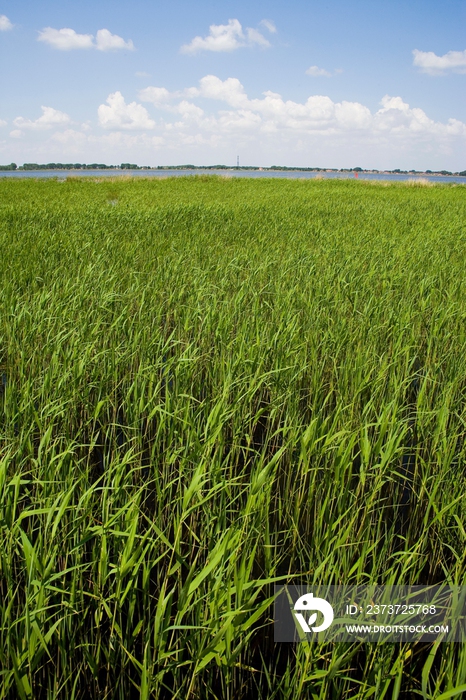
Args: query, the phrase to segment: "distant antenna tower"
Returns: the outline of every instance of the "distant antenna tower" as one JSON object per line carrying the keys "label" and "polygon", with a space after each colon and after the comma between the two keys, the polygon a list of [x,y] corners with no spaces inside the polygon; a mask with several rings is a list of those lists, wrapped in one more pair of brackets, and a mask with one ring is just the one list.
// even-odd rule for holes
{"label": "distant antenna tower", "polygon": [[237,157],[237,163],[236,167],[239,167],[240,164],[239,159],[239,154]]}

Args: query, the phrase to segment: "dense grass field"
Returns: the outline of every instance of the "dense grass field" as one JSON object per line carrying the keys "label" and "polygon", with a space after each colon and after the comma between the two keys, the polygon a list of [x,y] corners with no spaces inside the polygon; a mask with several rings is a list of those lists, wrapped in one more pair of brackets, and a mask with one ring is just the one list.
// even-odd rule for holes
{"label": "dense grass field", "polygon": [[11,699],[245,698],[334,700],[460,697],[466,678],[466,644],[411,645],[407,644],[273,644],[273,583],[466,584],[465,424],[466,412],[466,188],[343,181],[255,180],[200,177],[153,180],[0,181],[0,697]]}

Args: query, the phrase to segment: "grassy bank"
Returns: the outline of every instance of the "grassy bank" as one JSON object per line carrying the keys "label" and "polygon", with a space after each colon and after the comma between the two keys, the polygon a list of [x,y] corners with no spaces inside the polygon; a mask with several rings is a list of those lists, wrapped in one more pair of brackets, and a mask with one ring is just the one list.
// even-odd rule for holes
{"label": "grassy bank", "polygon": [[465,645],[273,645],[272,582],[347,584],[464,583],[466,567],[465,492],[466,296],[466,188],[459,186],[426,187],[363,182],[252,180],[203,177],[151,180],[0,181],[0,528],[0,696],[10,698],[336,698],[433,698],[466,682]]}

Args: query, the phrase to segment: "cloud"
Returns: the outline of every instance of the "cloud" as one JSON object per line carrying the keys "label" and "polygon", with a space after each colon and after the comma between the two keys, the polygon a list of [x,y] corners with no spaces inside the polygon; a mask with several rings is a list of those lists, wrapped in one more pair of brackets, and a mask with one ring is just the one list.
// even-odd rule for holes
{"label": "cloud", "polygon": [[159,107],[169,104],[171,100],[175,94],[169,92],[166,88],[162,87],[156,87],[150,86],[139,91],[139,97],[142,101],[147,102],[151,102],[154,106]]}
{"label": "cloud", "polygon": [[[447,123],[435,122],[420,108],[412,107],[399,96],[384,96],[380,108],[374,113],[366,106],[358,102],[343,101],[335,102],[326,95],[311,95],[304,103],[286,100],[279,94],[272,91],[265,91],[261,98],[249,98],[241,82],[233,77],[223,80],[214,75],[207,75],[200,80],[197,87],[190,87],[180,92],[171,92],[163,87],[148,87],[138,93],[141,101],[149,102],[157,108],[181,115],[181,121],[160,120],[160,128],[173,134],[197,125],[198,133],[220,136],[239,131],[254,140],[272,134],[279,140],[317,136],[334,137],[351,135],[354,139],[378,140],[396,139],[410,142],[422,140],[429,141],[433,136],[443,140],[455,136],[466,137],[466,124],[450,118]],[[226,108],[213,108],[209,114],[195,105],[196,98],[224,104]]]}
{"label": "cloud", "polygon": [[0,119],[0,127],[3,127],[7,125],[7,121],[3,120]]}
{"label": "cloud", "polygon": [[11,22],[8,18],[8,17],[4,15],[0,15],[0,31],[7,31],[12,29],[14,25]]}
{"label": "cloud", "polygon": [[199,81],[199,95],[206,98],[223,101],[234,107],[240,108],[248,106],[248,99],[243,86],[237,78],[229,78],[223,81],[214,75],[207,75]]}
{"label": "cloud", "polygon": [[247,28],[246,31],[247,40],[247,44],[251,46],[256,44],[265,48],[270,47],[270,43],[260,32],[255,29],[251,28]]}
{"label": "cloud", "polygon": [[[440,122],[429,117],[423,109],[411,105],[400,96],[385,95],[375,110],[357,101],[334,101],[326,94],[312,94],[303,101],[291,100],[269,89],[257,96],[249,96],[241,82],[233,76],[223,80],[214,75],[206,75],[197,84],[173,92],[162,86],[149,86],[138,92],[138,101],[127,104],[121,92],[110,93],[106,102],[98,107],[98,122],[103,129],[94,130],[70,121],[68,115],[44,107],[42,116],[34,122],[19,117],[15,120],[7,160],[16,160],[19,152],[24,152],[24,159],[68,161],[66,153],[83,162],[117,162],[121,160],[153,164],[180,162],[231,162],[231,154],[239,153],[250,163],[280,163],[292,165],[319,165],[323,167],[348,167],[356,162],[375,167],[461,169],[461,158],[466,142],[466,124],[456,118]],[[33,131],[35,139],[24,137],[28,129]],[[58,128],[46,131],[55,122]]]}
{"label": "cloud", "polygon": [[110,94],[106,100],[107,104],[103,104],[98,107],[98,114],[99,124],[107,129],[115,129],[136,130],[153,129],[156,124],[150,117],[145,107],[135,102],[126,104],[123,95],[118,91]]}
{"label": "cloud", "polygon": [[63,131],[54,133],[51,137],[51,140],[59,143],[68,147],[71,147],[75,150],[82,146],[87,140],[87,136],[83,133],[72,129],[67,129]]}
{"label": "cloud", "polygon": [[221,130],[225,132],[239,132],[247,133],[259,129],[262,125],[262,119],[259,115],[250,110],[241,109],[236,111],[223,111],[219,113],[218,121],[218,125]]}
{"label": "cloud", "polygon": [[43,113],[41,117],[34,121],[19,116],[13,120],[14,125],[21,129],[41,130],[48,129],[58,126],[69,124],[71,120],[67,114],[51,107],[42,106],[41,108]]}
{"label": "cloud", "polygon": [[191,102],[183,100],[176,106],[176,111],[180,114],[186,119],[192,119],[197,120],[204,116],[204,111],[199,107]]}
{"label": "cloud", "polygon": [[389,132],[394,135],[430,137],[434,135],[445,136],[466,136],[466,124],[455,119],[449,119],[447,123],[436,122],[428,117],[421,108],[411,108],[409,104],[405,103],[401,97],[392,97],[385,95],[381,102],[382,108],[375,113],[373,121],[375,130]]}
{"label": "cloud", "polygon": [[73,29],[65,28],[59,30],[49,27],[45,27],[39,34],[38,41],[42,41],[59,50],[85,49],[94,48],[93,35],[89,34],[77,34]]}
{"label": "cloud", "polygon": [[197,97],[201,94],[198,88],[190,88],[180,92],[170,92],[165,88],[151,86],[139,91],[139,98],[143,101],[152,103],[157,108],[177,114],[181,115],[182,120],[170,125],[170,128],[178,128],[183,129],[194,122],[200,124],[204,114],[203,109],[199,107],[192,102],[185,99],[182,99],[176,104],[173,102],[181,98],[192,97]]}
{"label": "cloud", "polygon": [[[257,126],[260,122],[262,130],[269,132],[282,130],[314,130],[342,128],[360,129],[365,128],[370,117],[370,110],[361,104],[348,102],[334,103],[329,97],[316,95],[309,97],[305,103],[298,103],[290,100],[284,101],[280,94],[269,91],[264,92],[262,99],[249,99],[240,81],[235,78],[229,78],[223,81],[212,74],[200,79],[197,96],[226,103],[240,114],[243,123],[247,112],[249,123]],[[221,123],[236,123],[238,116],[232,112],[222,113]],[[191,88],[191,95],[195,96],[195,89]]]}
{"label": "cloud", "polygon": [[135,76],[138,77],[144,77],[148,78],[151,77],[150,74],[144,71],[136,71]]}
{"label": "cloud", "polygon": [[258,31],[251,28],[246,28],[246,35],[243,31],[242,26],[237,19],[230,19],[227,25],[210,25],[209,30],[209,35],[203,38],[197,35],[189,44],[181,46],[181,53],[196,53],[203,50],[217,52],[227,52],[235,50],[242,47],[258,45],[265,47],[269,47],[271,43]]}
{"label": "cloud", "polygon": [[263,19],[259,24],[267,29],[270,33],[275,34],[277,31],[276,27],[273,21],[267,19]]}
{"label": "cloud", "polygon": [[306,74],[311,76],[314,77],[331,77],[332,73],[326,70],[315,65],[312,66],[311,66],[306,70]]}
{"label": "cloud", "polygon": [[96,38],[96,50],[105,51],[121,49],[134,50],[134,45],[132,40],[126,41],[122,38],[120,36],[111,34],[109,30],[105,29],[101,29],[97,31]]}
{"label": "cloud", "polygon": [[421,71],[432,75],[440,75],[449,70],[460,73],[466,73],[466,51],[450,51],[442,56],[438,56],[433,52],[423,52],[416,49],[412,52],[414,57],[413,64],[421,69]]}
{"label": "cloud", "polygon": [[64,51],[76,49],[96,49],[100,51],[108,51],[121,49],[134,50],[134,46],[132,40],[126,41],[118,35],[112,35],[108,29],[101,29],[97,31],[96,40],[92,34],[77,34],[74,29],[64,28],[58,30],[50,27],[45,27],[39,34],[38,41],[43,41],[53,48]]}

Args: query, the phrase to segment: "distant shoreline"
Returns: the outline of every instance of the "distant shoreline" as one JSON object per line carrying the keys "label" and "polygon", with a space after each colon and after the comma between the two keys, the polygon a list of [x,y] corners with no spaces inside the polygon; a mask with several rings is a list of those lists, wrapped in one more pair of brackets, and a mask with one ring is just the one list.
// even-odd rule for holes
{"label": "distant shoreline", "polygon": [[26,163],[19,167],[13,163],[9,165],[0,165],[0,171],[19,172],[44,171],[50,170],[68,172],[81,172],[87,170],[117,170],[126,172],[137,171],[181,171],[192,170],[215,171],[222,170],[228,172],[242,171],[247,172],[304,172],[327,173],[352,173],[356,176],[360,174],[389,175],[407,175],[421,177],[425,177],[434,175],[448,177],[466,176],[466,170],[458,172],[443,170],[427,170],[423,171],[394,169],[390,170],[386,169],[340,168],[301,167],[285,166],[229,166],[223,165],[195,166],[191,164],[171,166],[139,166],[134,164],[111,165],[92,163],[94,164],[73,164],[51,163],[46,164]]}

